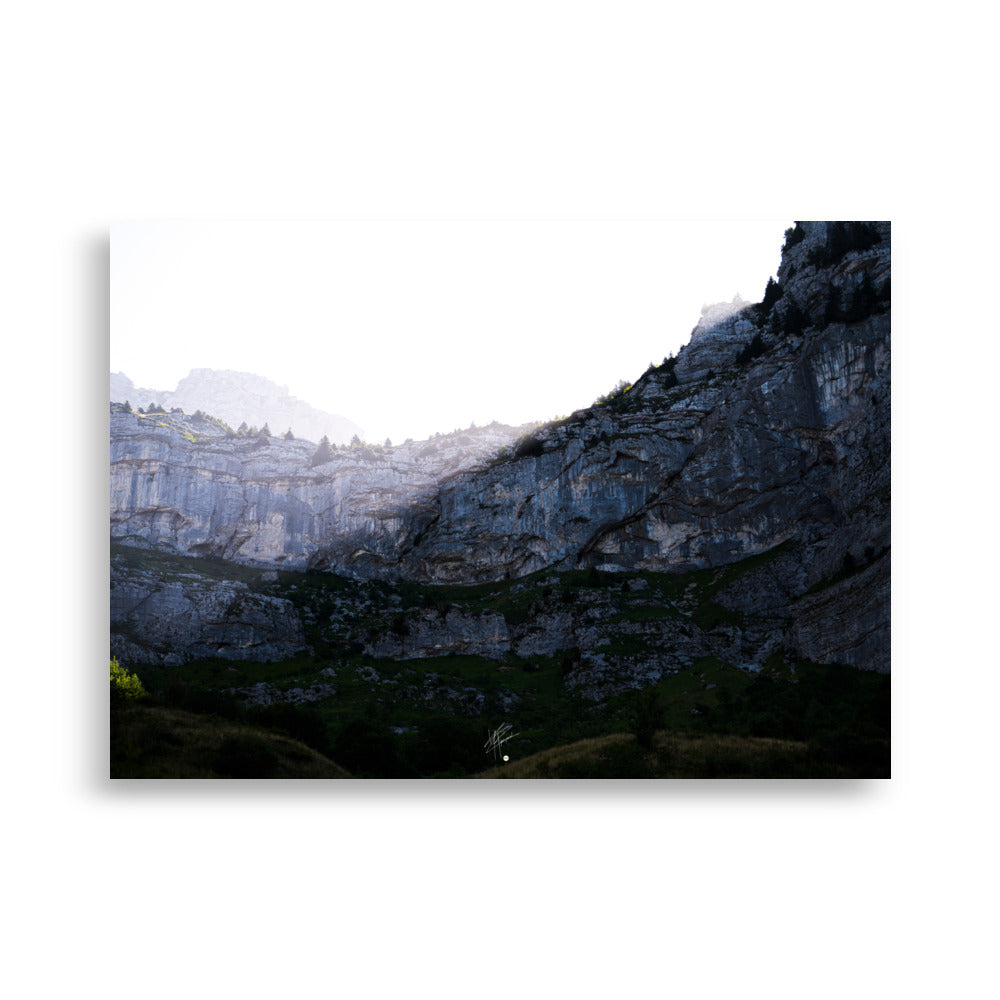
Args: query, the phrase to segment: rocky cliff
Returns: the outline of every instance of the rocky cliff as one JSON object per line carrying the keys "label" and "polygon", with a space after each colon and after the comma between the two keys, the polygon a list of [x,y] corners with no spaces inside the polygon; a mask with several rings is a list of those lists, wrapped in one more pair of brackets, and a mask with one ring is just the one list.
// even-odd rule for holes
{"label": "rocky cliff", "polygon": [[216,658],[262,662],[277,662],[307,649],[302,622],[290,601],[257,593],[244,582],[214,578],[194,572],[167,574],[133,566],[120,555],[112,558],[110,616],[112,629],[111,654],[129,663],[141,662],[174,665],[196,658]]}
{"label": "rocky cliff", "polygon": [[168,410],[178,408],[188,413],[199,411],[209,413],[236,428],[242,423],[259,428],[266,424],[277,434],[291,429],[296,436],[318,442],[325,434],[333,443],[348,443],[354,436],[365,437],[362,429],[344,417],[322,411],[289,394],[288,389],[258,375],[236,371],[196,368],[180,381],[173,392],[136,387],[124,373],[112,373],[110,377],[110,401],[120,403],[129,402],[134,409],[155,404]]}
{"label": "rocky cliff", "polygon": [[[402,553],[403,572],[412,577],[436,581],[487,580],[549,568],[602,565],[665,571],[686,571],[734,562],[793,538],[809,551],[798,571],[807,587],[836,570],[847,554],[888,545],[889,435],[889,231],[882,226],[880,241],[865,252],[851,251],[832,264],[809,263],[811,253],[824,246],[824,228],[806,226],[804,238],[785,253],[779,274],[781,295],[766,315],[752,306],[736,311],[706,330],[700,323],[678,358],[644,374],[630,390],[603,406],[592,407],[538,431],[516,453],[485,470],[460,475],[443,486],[418,544]],[[844,321],[833,317],[850,310],[863,283],[870,298]]]}
{"label": "rocky cliff", "polygon": [[[732,643],[731,655],[758,661],[779,646],[811,660],[845,662],[884,671],[889,667],[890,224],[799,223],[787,237],[777,278],[755,306],[738,300],[705,310],[686,347],[609,399],[514,439],[511,428],[467,434],[471,443],[447,447],[426,442],[376,455],[341,450],[325,465],[310,468],[312,446],[303,442],[240,440],[186,423],[112,411],[112,536],[130,543],[256,565],[329,570],[353,578],[460,584],[514,580],[535,572],[594,568],[609,572],[686,574],[746,565],[712,596],[725,612],[754,619]],[[479,645],[486,656],[524,644],[526,634],[483,614],[413,621],[406,637],[386,634],[369,642],[372,654],[419,655],[419,649]],[[553,648],[580,647],[590,640],[576,619],[539,603],[533,612]],[[657,640],[693,649],[699,642],[675,628]]]}
{"label": "rocky cliff", "polygon": [[389,574],[430,515],[443,482],[462,468],[474,467],[517,438],[524,428],[493,424],[394,447],[359,446],[334,449],[328,460],[314,465],[318,445],[306,440],[234,435],[209,418],[175,414],[136,414],[111,404],[111,539],[183,554],[218,557],[250,565],[289,569],[336,568],[355,576]]}

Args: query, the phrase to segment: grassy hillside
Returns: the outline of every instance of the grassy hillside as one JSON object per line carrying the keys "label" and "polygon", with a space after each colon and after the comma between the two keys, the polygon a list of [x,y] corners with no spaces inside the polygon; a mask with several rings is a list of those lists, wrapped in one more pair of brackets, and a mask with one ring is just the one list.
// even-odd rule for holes
{"label": "grassy hillside", "polygon": [[633,734],[618,733],[579,741],[547,750],[488,769],[476,777],[501,779],[692,778],[802,778],[852,777],[852,770],[816,754],[806,742],[717,734],[699,734],[658,731],[648,749],[641,747]]}
{"label": "grassy hillside", "polygon": [[303,743],[277,732],[153,704],[138,703],[113,708],[111,719],[111,756],[110,777],[115,778],[347,778],[349,773]]}

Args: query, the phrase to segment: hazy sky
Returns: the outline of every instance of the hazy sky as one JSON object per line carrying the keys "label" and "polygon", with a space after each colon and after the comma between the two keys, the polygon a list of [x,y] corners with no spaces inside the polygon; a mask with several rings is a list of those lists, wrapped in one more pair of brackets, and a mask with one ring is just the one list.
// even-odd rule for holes
{"label": "hazy sky", "polygon": [[192,367],[227,368],[264,375],[318,408],[343,415],[363,427],[368,440],[417,438],[495,419],[511,424],[563,415],[588,404],[622,378],[632,380],[686,342],[703,306],[740,295],[757,302],[779,262],[783,232],[792,222],[504,222],[351,221],[324,223],[124,223],[111,227],[111,370],[123,372],[139,386],[172,390]]}

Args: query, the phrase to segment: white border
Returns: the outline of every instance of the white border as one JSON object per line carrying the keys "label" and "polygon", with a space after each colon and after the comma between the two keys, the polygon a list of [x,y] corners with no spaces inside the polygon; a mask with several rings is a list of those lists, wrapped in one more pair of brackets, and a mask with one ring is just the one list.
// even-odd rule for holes
{"label": "white border", "polygon": [[[945,21],[885,3],[716,5],[536,3],[287,4],[279,9],[220,3],[23,5],[5,19],[0,67],[5,96],[4,274],[7,383],[17,382],[5,419],[8,630],[14,637],[6,697],[8,979],[17,995],[63,995],[91,984],[106,997],[264,995],[328,988],[361,997],[416,990],[442,996],[552,995],[607,996],[654,990],[749,996],[880,996],[926,990],[978,996],[991,977],[984,903],[992,886],[993,652],[983,631],[993,591],[971,569],[992,564],[990,520],[979,508],[991,491],[992,452],[975,442],[995,393],[989,301],[997,219],[988,125],[996,79],[977,5],[953,4]],[[109,221],[151,218],[471,217],[574,218],[784,217],[894,220],[895,764],[893,781],[824,789],[792,786],[506,788],[469,795],[447,788],[247,791],[108,788],[97,769],[106,612],[105,343],[101,260]]]}

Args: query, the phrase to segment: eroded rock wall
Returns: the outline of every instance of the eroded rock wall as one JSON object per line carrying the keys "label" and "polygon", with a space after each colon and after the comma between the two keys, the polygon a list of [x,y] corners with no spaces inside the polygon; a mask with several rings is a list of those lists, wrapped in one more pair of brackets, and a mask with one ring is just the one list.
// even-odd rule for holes
{"label": "eroded rock wall", "polygon": [[[869,242],[833,251],[842,234],[826,223],[803,223],[783,252],[776,295],[766,308],[735,301],[706,311],[675,363],[650,370],[623,396],[532,432],[512,449],[516,428],[482,430],[461,441],[419,442],[378,455],[339,450],[332,461],[312,469],[310,442],[236,439],[186,422],[112,412],[111,536],[126,542],[262,566],[327,569],[350,577],[439,583],[491,582],[517,578],[540,569],[598,568],[682,572],[729,565],[784,544],[781,555],[718,594],[721,606],[772,621],[772,634],[753,639],[758,652],[782,643],[802,657],[889,669],[890,420],[890,231],[887,222],[865,229]],[[411,621],[411,634],[387,634],[369,645],[374,655],[420,656],[420,650],[485,651],[484,655],[580,646],[579,621],[562,621],[552,609],[541,609],[535,630],[482,620]]]}
{"label": "eroded rock wall", "polygon": [[152,573],[114,568],[111,577],[111,653],[125,662],[176,665],[193,659],[214,658],[259,662],[277,662],[307,649],[302,623],[291,602],[250,591],[246,584],[189,574],[169,580]]}

